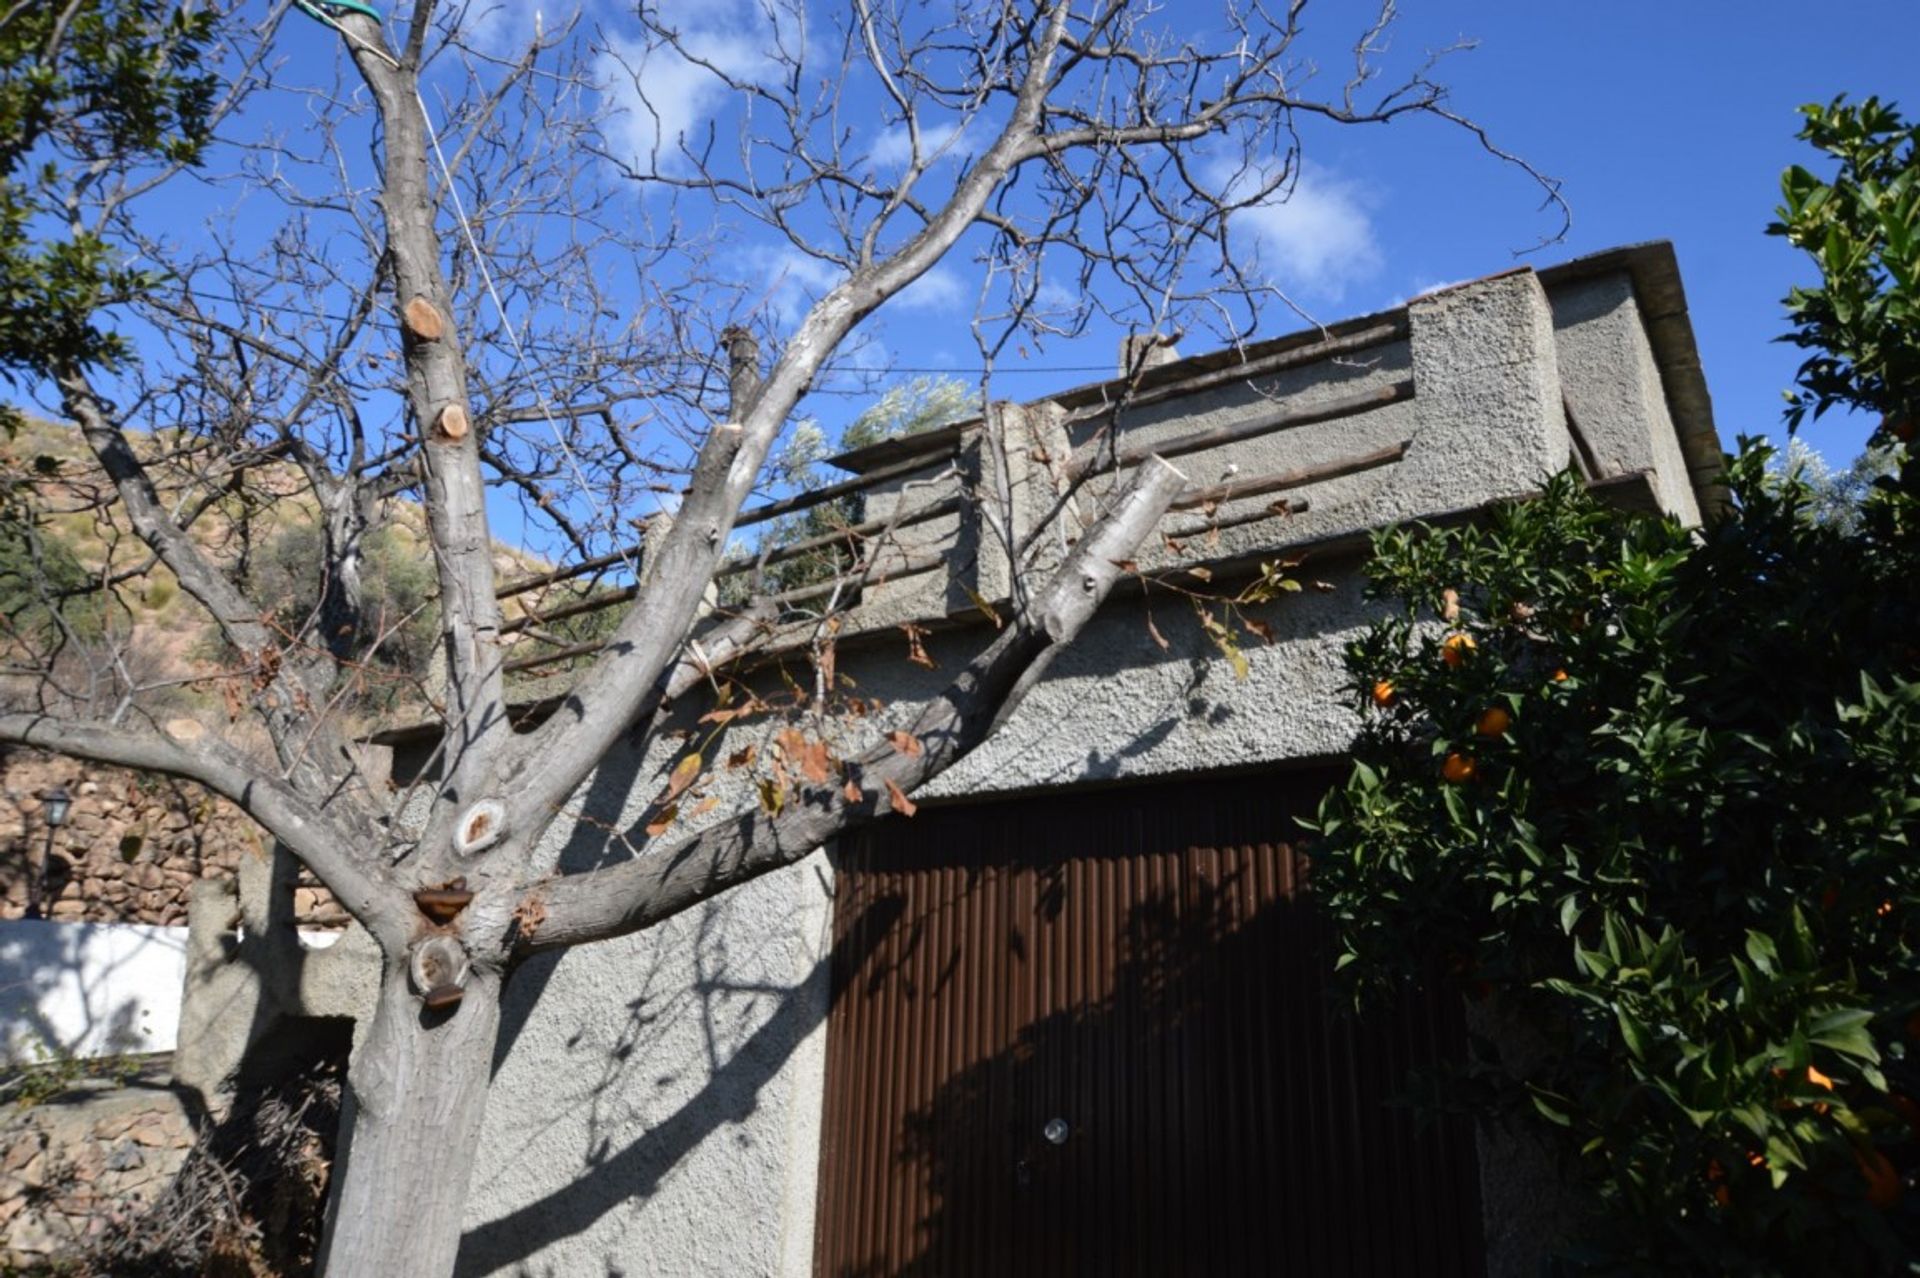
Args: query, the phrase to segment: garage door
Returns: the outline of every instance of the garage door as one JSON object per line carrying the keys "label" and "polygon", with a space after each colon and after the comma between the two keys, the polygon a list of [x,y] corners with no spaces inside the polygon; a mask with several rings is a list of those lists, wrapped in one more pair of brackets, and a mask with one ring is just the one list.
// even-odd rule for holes
{"label": "garage door", "polygon": [[821,1275],[1473,1275],[1483,1271],[1477,1171],[1470,1133],[1460,1125],[1424,1123],[1396,1100],[1408,1069],[1458,1057],[1465,1039],[1457,1000],[1413,994],[1389,1013],[1356,1025],[1328,996],[1326,934],[1306,905],[1296,816],[1310,809],[1332,776],[1300,772],[1227,782],[1183,783],[923,811],[861,831],[844,845],[836,887],[836,946],[815,1270]]}

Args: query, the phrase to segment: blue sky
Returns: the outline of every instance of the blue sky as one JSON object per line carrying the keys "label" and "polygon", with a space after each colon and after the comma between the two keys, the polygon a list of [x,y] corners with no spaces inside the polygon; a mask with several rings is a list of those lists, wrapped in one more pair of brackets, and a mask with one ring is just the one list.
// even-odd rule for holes
{"label": "blue sky", "polygon": [[[1780,433],[1780,391],[1790,383],[1799,352],[1772,341],[1784,328],[1779,301],[1791,283],[1809,276],[1796,251],[1762,233],[1776,202],[1779,171],[1814,154],[1794,139],[1799,104],[1843,93],[1895,98],[1912,114],[1920,111],[1920,6],[1915,0],[1846,0],[1823,6],[1779,2],[1543,3],[1539,0],[1408,0],[1395,38],[1399,52],[1477,39],[1477,48],[1451,57],[1442,72],[1455,108],[1484,124],[1499,144],[1562,180],[1574,221],[1565,241],[1514,257],[1556,227],[1527,178],[1479,153],[1466,137],[1429,125],[1311,132],[1306,139],[1307,171],[1294,213],[1280,213],[1275,259],[1295,298],[1322,321],[1384,307],[1436,285],[1506,269],[1517,260],[1542,265],[1625,243],[1666,238],[1675,243],[1722,436],[1730,446],[1738,433]],[[938,364],[954,358],[953,342],[924,320],[887,323],[885,339],[902,365]],[[1837,462],[1857,454],[1872,423],[1828,418],[1805,429],[1809,441]],[[1114,357],[1110,338],[1051,349],[1032,365],[1104,366]],[[1006,380],[1007,393],[1040,394],[1057,381],[1038,372]],[[1277,312],[1268,318],[1269,335],[1298,326]],[[1062,373],[1058,385],[1087,379],[1084,373]],[[1322,19],[1346,17],[1331,5]]]}
{"label": "blue sky", "polygon": [[[1581,4],[1478,0],[1468,3],[1406,5],[1404,36],[1438,44],[1455,33],[1479,37],[1479,48],[1457,61],[1450,76],[1457,107],[1488,125],[1503,145],[1564,180],[1575,221],[1568,240],[1526,259],[1543,262],[1648,238],[1674,240],[1722,436],[1730,446],[1737,433],[1779,433],[1780,391],[1790,382],[1799,352],[1771,341],[1784,328],[1779,301],[1791,283],[1810,277],[1798,253],[1762,232],[1777,201],[1779,172],[1814,153],[1794,139],[1799,104],[1844,93],[1895,98],[1912,114],[1920,109],[1920,5],[1912,0],[1732,4],[1707,0]],[[1363,307],[1430,284],[1500,270],[1541,221],[1529,215],[1526,185],[1469,156],[1459,144],[1428,147],[1381,136],[1334,138],[1324,161],[1368,193],[1381,270],[1348,294]],[[1805,429],[1810,442],[1837,461],[1858,452],[1872,423],[1824,420]]]}
{"label": "blue sky", "polygon": [[[1394,305],[1421,291],[1528,263],[1543,265],[1622,244],[1661,238],[1674,240],[1722,436],[1780,431],[1780,391],[1791,382],[1797,352],[1771,340],[1783,330],[1780,297],[1808,272],[1792,249],[1765,235],[1783,166],[1813,158],[1794,138],[1799,104],[1840,94],[1890,96],[1920,114],[1920,0],[1837,0],[1818,10],[1791,2],[1544,3],[1540,0],[1405,0],[1384,59],[1391,71],[1464,39],[1477,47],[1446,58],[1436,77],[1452,87],[1451,107],[1484,125],[1496,143],[1560,179],[1574,219],[1566,239],[1515,258],[1560,225],[1527,176],[1481,152],[1466,133],[1429,120],[1378,127],[1303,127],[1305,165],[1290,203],[1243,214],[1273,279],[1315,320],[1329,321]],[[975,281],[966,245],[868,323],[872,344],[835,362],[908,371],[949,368],[967,378],[978,360],[968,326]],[[747,306],[780,331],[835,274],[771,241],[763,230],[724,221],[724,210],[707,218],[720,250],[694,264],[728,274],[733,312],[715,314],[712,330]],[[702,56],[740,76],[759,75],[769,31],[758,0],[652,0],[692,32]],[[1031,399],[1111,372],[1118,331],[1095,326],[1084,339],[1006,355],[992,385],[996,397]],[[644,146],[658,130],[728,122],[725,93],[694,67],[656,61],[648,71],[656,113],[613,122],[609,137]],[[1307,50],[1327,66],[1319,91],[1337,94],[1349,43],[1375,10],[1362,0],[1315,0]],[[280,31],[281,83],[327,84],[342,74],[337,37],[294,15]],[[875,84],[850,84],[844,119],[871,164],[897,163],[898,138],[885,129]],[[245,187],[218,184],[169,188],[156,208],[171,234],[191,241],[213,205],[232,203]],[[828,377],[801,410],[817,416],[830,441],[875,393]],[[531,6],[475,3],[480,39],[506,55],[531,33]],[[582,38],[634,51],[630,3],[590,0]],[[1809,441],[1838,463],[1857,453],[1873,423],[1827,420],[1808,427]],[[506,492],[493,505],[496,533],[548,554],[559,550]],[[267,93],[249,122],[304,133],[307,104],[295,94]],[[613,176],[636,223],[660,214],[665,196]],[[237,221],[241,240],[272,234],[270,206],[255,199]],[[1162,6],[1155,22],[1205,25],[1216,6]],[[1255,338],[1295,331],[1305,321],[1274,306]],[[398,400],[373,406],[383,432],[397,428]],[[281,301],[335,311],[346,299],[323,295]],[[510,321],[540,329],[547,315],[512,313]],[[610,279],[634,271],[631,261],[602,264]],[[959,169],[949,163],[927,177],[932,186]],[[1182,345],[1191,354],[1212,344],[1204,334]],[[349,148],[348,163],[367,163],[370,151]],[[969,149],[965,134],[952,140],[956,157]]]}

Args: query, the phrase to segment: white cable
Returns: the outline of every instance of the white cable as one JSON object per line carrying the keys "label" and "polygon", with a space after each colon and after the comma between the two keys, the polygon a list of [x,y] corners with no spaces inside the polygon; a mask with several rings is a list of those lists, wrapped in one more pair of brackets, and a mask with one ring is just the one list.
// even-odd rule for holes
{"label": "white cable", "polygon": [[[479,247],[426,104],[416,82],[414,96],[464,236],[473,255],[501,325],[513,349],[515,370],[525,362],[525,354],[517,330],[508,318],[485,255]],[[598,518],[604,518],[622,563],[638,581],[638,569],[625,549],[621,548],[618,526],[596,499],[572,449],[563,436],[552,413],[548,395],[536,385],[535,389],[542,415],[575,477],[581,492]],[[662,512],[665,508],[656,492],[654,499]]]}
{"label": "white cable", "polygon": [[[525,352],[516,329],[509,321],[484,254],[480,250],[424,100],[416,81],[413,94],[466,240],[478,266],[500,322],[514,350],[514,370],[525,364]],[[541,412],[580,489],[596,516],[605,519],[621,563],[638,579],[638,569],[626,550],[620,548],[619,529],[609,513],[596,499],[577,458],[563,436],[551,412],[550,398],[536,386]],[[397,71],[402,69],[400,62],[381,48],[359,37],[319,8],[302,5],[303,9],[354,45],[379,58]],[[666,510],[657,493],[651,493],[660,514]]]}

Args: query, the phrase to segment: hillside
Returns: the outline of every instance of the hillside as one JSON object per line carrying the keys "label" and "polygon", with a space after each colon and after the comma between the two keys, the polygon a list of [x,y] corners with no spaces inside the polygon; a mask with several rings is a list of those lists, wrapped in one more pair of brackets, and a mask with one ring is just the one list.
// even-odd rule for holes
{"label": "hillside", "polygon": [[[220,689],[207,680],[220,673],[227,655],[211,622],[131,531],[90,451],[72,425],[31,418],[0,450],[0,474],[7,477],[15,508],[30,513],[42,544],[38,566],[26,541],[16,531],[0,548],[0,619],[10,624],[17,656],[51,620],[31,585],[35,575],[67,588],[114,577],[111,607],[69,602],[61,610],[96,649],[121,649],[140,683],[171,685],[142,697],[145,708],[163,718],[189,717],[211,725],[228,714]],[[317,594],[318,506],[296,466],[275,461],[246,471],[244,481],[213,494],[187,467],[163,463],[152,468],[163,499],[175,510],[205,505],[188,530],[196,542],[288,626],[294,625]],[[368,542],[365,572],[371,609],[384,617],[391,635],[369,662],[349,710],[358,719],[420,716],[429,710],[422,690],[430,675],[434,575],[422,508],[409,500],[385,501]],[[503,581],[547,570],[551,564],[514,548],[496,544],[495,571]],[[170,441],[138,435],[132,442],[143,460],[153,461]],[[510,619],[543,602],[532,594],[504,602]]]}

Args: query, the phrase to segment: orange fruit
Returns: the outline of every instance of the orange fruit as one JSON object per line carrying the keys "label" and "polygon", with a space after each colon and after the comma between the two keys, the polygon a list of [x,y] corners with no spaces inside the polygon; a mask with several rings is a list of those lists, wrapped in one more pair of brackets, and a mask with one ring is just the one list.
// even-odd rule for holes
{"label": "orange fruit", "polygon": [[1890,900],[1882,902],[1876,909],[1876,915],[1883,917],[1890,914],[1894,908],[1894,903]]}
{"label": "orange fruit", "polygon": [[1568,672],[1563,668],[1559,668],[1554,671],[1551,677],[1552,681],[1556,683],[1564,682],[1568,680],[1569,676]]}
{"label": "orange fruit", "polygon": [[1511,715],[1505,708],[1494,706],[1483,711],[1476,721],[1475,730],[1477,735],[1484,737],[1499,737],[1507,732],[1511,724]]}
{"label": "orange fruit", "polygon": [[1834,1085],[1832,1079],[1810,1064],[1807,1070],[1807,1078],[1810,1083],[1832,1092]]}
{"label": "orange fruit", "polygon": [[1894,1206],[1900,1199],[1903,1188],[1900,1177],[1891,1164],[1879,1150],[1869,1146],[1855,1148],[1854,1155],[1866,1185],[1868,1202],[1877,1208],[1885,1209]]}
{"label": "orange fruit", "polygon": [[1373,685],[1371,691],[1371,700],[1376,707],[1384,709],[1392,705],[1398,698],[1393,684],[1387,680],[1380,680]]}
{"label": "orange fruit", "polygon": [[1447,637],[1442,644],[1442,660],[1451,668],[1459,668],[1477,647],[1475,640],[1469,635],[1464,633],[1455,633]]}
{"label": "orange fruit", "polygon": [[1463,784],[1473,779],[1477,771],[1477,763],[1473,757],[1456,752],[1450,752],[1443,761],[1442,774],[1445,780],[1453,784]]}
{"label": "orange fruit", "polygon": [[1717,1206],[1724,1208],[1730,1206],[1732,1196],[1728,1186],[1722,1184],[1715,1187],[1713,1194],[1713,1198]]}

